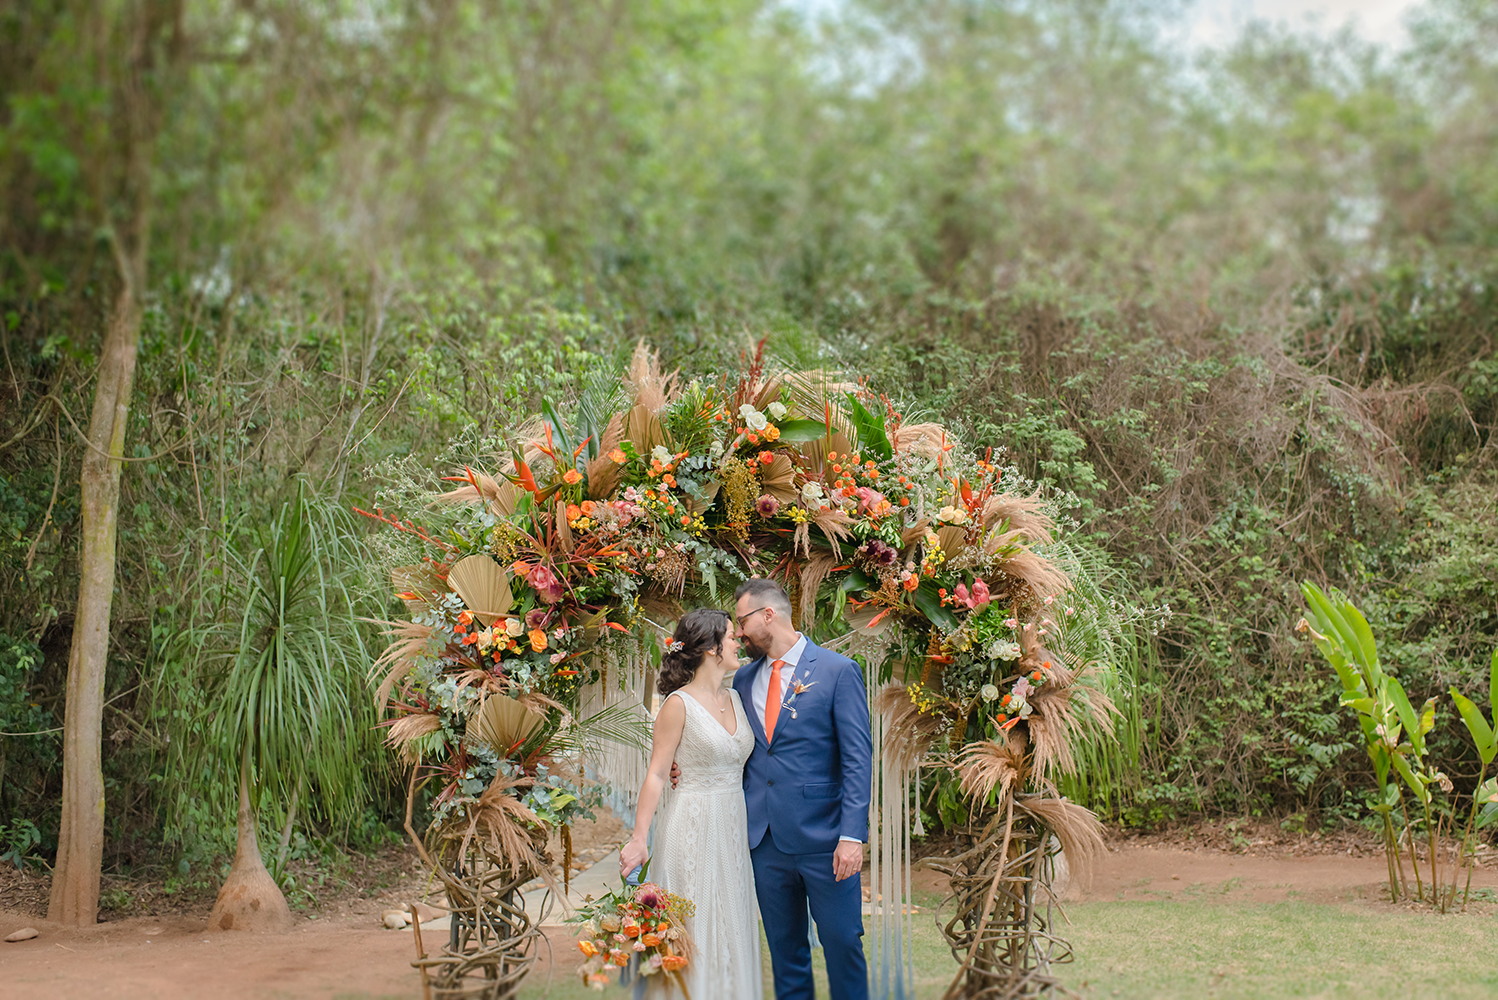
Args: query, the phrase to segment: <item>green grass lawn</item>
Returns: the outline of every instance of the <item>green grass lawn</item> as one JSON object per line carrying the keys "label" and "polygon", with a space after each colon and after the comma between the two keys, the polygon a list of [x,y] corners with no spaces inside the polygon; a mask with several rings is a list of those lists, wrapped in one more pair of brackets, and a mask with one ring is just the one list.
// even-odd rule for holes
{"label": "green grass lawn", "polygon": [[[1287,903],[1261,903],[1079,902],[1066,907],[1071,923],[1058,929],[1074,946],[1078,960],[1057,970],[1065,984],[1085,996],[1101,998],[1252,998],[1301,997],[1394,998],[1498,997],[1498,917],[1471,914],[1444,916],[1370,906]],[[955,966],[929,913],[917,916],[915,940],[916,998],[940,998]],[[600,996],[572,979],[556,979],[549,993],[556,1000]],[[819,996],[828,996],[820,950],[814,956]],[[538,999],[546,994],[542,975],[520,995]],[[771,995],[768,952],[764,964],[767,997]],[[624,991],[608,990],[602,995],[625,997]]]}

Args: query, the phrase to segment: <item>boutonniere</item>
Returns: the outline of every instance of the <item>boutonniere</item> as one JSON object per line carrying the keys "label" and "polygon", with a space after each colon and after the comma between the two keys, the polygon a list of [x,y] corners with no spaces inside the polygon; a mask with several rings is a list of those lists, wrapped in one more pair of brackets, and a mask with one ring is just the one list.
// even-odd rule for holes
{"label": "boutonniere", "polygon": [[791,691],[789,695],[781,704],[781,708],[789,711],[792,719],[797,719],[797,713],[794,704],[798,696],[819,682],[804,683],[791,678]]}

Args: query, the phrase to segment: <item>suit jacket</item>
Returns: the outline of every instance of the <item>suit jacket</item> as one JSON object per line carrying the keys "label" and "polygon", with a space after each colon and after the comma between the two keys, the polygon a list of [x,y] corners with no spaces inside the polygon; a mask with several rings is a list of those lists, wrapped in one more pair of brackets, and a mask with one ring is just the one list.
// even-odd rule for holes
{"label": "suit jacket", "polygon": [[744,784],[751,849],[758,846],[769,829],[779,850],[789,854],[831,853],[842,836],[867,841],[872,773],[872,744],[869,714],[862,670],[855,661],[808,641],[793,678],[807,687],[791,701],[793,688],[788,685],[778,714],[772,743],[766,743],[762,718],[753,710],[752,684],[759,670],[771,669],[763,657],[738,670],[732,685],[739,694],[757,741],[744,769]]}

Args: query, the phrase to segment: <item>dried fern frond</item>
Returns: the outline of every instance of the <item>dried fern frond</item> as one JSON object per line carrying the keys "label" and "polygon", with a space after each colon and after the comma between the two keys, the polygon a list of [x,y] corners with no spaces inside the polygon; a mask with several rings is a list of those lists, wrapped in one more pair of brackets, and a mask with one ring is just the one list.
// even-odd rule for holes
{"label": "dried fern frond", "polygon": [[1091,884],[1097,862],[1105,855],[1107,850],[1103,835],[1103,826],[1096,815],[1081,805],[1062,798],[1040,797],[1017,797],[1015,801],[1016,808],[1027,812],[1052,831],[1060,842],[1072,875],[1084,886]]}
{"label": "dried fern frond", "polygon": [[938,713],[921,711],[911,698],[906,686],[892,681],[880,691],[875,705],[884,718],[886,727],[882,750],[887,765],[897,768],[902,772],[910,771],[951,726],[951,720]]}
{"label": "dried fern frond", "polygon": [[515,872],[530,871],[538,873],[554,891],[557,887],[555,876],[544,862],[531,831],[545,831],[544,822],[517,797],[520,789],[533,784],[534,779],[522,775],[508,776],[501,770],[481,795],[477,803],[468,807],[469,823],[463,839],[459,857],[465,856],[470,842],[476,835],[483,837],[485,848]]}
{"label": "dried fern frond", "polygon": [[975,801],[984,803],[997,788],[1002,796],[1018,783],[1023,773],[1024,754],[1022,741],[1011,740],[1009,733],[1001,733],[1000,738],[968,744],[958,755],[955,762],[963,793]]}
{"label": "dried fern frond", "polygon": [[396,720],[389,726],[384,741],[387,746],[398,751],[402,761],[406,763],[418,763],[419,756],[413,744],[425,736],[442,729],[442,721],[439,716],[429,713],[417,713],[404,716]]}
{"label": "dried fern frond", "polygon": [[373,679],[383,668],[387,672],[377,690],[375,698],[377,707],[385,704],[395,686],[414,666],[418,657],[423,654],[434,631],[433,627],[408,621],[379,621],[373,623],[388,626],[381,634],[392,637],[392,642],[373,663],[369,676]]}
{"label": "dried fern frond", "polygon": [[982,522],[987,528],[1006,521],[1010,530],[1018,530],[1032,545],[1046,545],[1052,542],[1051,529],[1053,525],[1051,519],[1042,512],[1043,503],[1038,491],[1026,498],[1011,494],[1002,494],[991,497],[984,506],[981,517]]}

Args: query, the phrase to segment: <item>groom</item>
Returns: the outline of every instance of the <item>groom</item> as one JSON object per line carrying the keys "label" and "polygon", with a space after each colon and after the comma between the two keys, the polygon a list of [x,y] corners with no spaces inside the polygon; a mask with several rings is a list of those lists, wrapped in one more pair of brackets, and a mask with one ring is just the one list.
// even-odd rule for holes
{"label": "groom", "polygon": [[807,918],[808,904],[824,949],[832,1000],[865,1000],[868,994],[862,935],[860,872],[863,866],[871,790],[872,746],[869,715],[861,667],[848,658],[815,645],[792,626],[790,601],[774,580],[753,577],[736,591],[736,629],[742,649],[754,659],[732,679],[757,740],[743,772],[750,845],[759,905],[771,953],[776,1000],[811,1000],[814,996]]}

